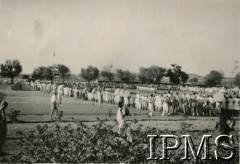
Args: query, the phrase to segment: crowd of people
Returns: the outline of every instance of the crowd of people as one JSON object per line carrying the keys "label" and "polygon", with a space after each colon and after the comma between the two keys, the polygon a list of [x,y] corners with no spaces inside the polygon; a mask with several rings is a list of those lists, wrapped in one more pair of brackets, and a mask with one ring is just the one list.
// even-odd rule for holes
{"label": "crowd of people", "polygon": [[[56,96],[56,102],[57,100],[60,104],[62,100],[62,96],[68,97],[72,97],[76,99],[80,99],[94,102],[98,103],[101,108],[102,103],[109,104],[118,104],[121,100],[124,107],[129,108],[134,108],[137,110],[149,110],[149,116],[153,116],[152,115],[154,111],[159,112],[163,116],[175,114],[182,114],[196,116],[215,116],[219,113],[222,108],[232,110],[240,110],[240,90],[237,88],[211,87],[179,87],[179,91],[159,91],[155,89],[148,87],[137,87],[136,86],[137,90],[122,89],[115,86],[111,88],[106,88],[104,84],[99,85],[97,84],[88,84],[88,86],[85,84],[53,84],[50,82],[47,83],[38,81],[36,82],[29,83],[34,89],[39,90],[43,92],[50,93],[54,93]],[[218,92],[222,93],[225,97],[220,100],[216,100],[213,94]]]}
{"label": "crowd of people", "polygon": [[[129,108],[134,109],[138,111],[143,110],[148,111],[149,118],[154,115],[152,114],[165,116],[174,115],[206,116],[219,116],[220,113],[224,114],[223,110],[236,110],[240,111],[240,90],[237,88],[211,87],[173,86],[179,90],[157,90],[160,88],[156,86],[136,86],[134,90],[129,89],[127,85],[122,85],[122,86],[102,84],[100,85],[95,83],[93,84],[80,83],[76,84],[53,84],[50,82],[47,83],[38,81],[38,82],[27,83],[37,90],[48,93],[52,93],[51,102],[51,109],[50,120],[52,118],[54,111],[58,111],[58,107],[62,100],[62,96],[75,98],[98,103],[100,108],[103,103],[108,104],[114,104],[118,106],[117,114],[116,118],[118,123],[118,133],[122,135],[125,123],[124,118]],[[216,96],[216,93],[221,93],[222,97]]]}

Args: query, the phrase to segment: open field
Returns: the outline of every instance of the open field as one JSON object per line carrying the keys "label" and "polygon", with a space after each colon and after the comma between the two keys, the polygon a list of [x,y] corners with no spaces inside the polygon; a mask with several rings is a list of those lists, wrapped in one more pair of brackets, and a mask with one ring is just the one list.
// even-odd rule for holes
{"label": "open field", "polygon": [[[4,99],[8,101],[9,105],[6,111],[8,114],[12,108],[21,111],[21,115],[19,117],[20,123],[8,123],[8,138],[7,142],[4,147],[4,150],[12,154],[16,154],[22,147],[17,146],[17,141],[19,137],[16,133],[17,131],[21,131],[26,133],[30,130],[34,129],[38,125],[42,125],[47,124],[50,126],[54,125],[54,121],[49,121],[50,105],[50,94],[40,92],[40,91],[10,91],[10,85],[0,85],[0,99]],[[218,133],[213,131],[215,126],[218,119],[217,117],[198,117],[170,116],[161,116],[160,112],[155,112],[153,117],[148,118],[148,111],[137,111],[134,109],[130,109],[132,115],[126,118],[127,122],[136,122],[132,126],[134,129],[139,123],[145,126],[154,127],[164,130],[165,129],[173,131],[177,131],[182,130],[182,123],[185,123],[189,125],[188,131],[192,133],[199,131],[203,132],[211,131],[211,134],[215,135]],[[106,120],[107,124],[115,125],[117,106],[110,104],[104,104],[101,109],[96,102],[94,105],[92,102],[80,100],[81,99],[67,98],[63,97],[63,101],[60,107],[64,114],[62,121],[58,123],[63,126],[70,123],[74,125],[76,121],[81,121],[85,122],[89,126],[97,122],[97,117],[101,120]],[[239,118],[236,117],[236,123],[235,130],[232,135],[236,136],[239,135]],[[108,115],[110,108],[112,112],[112,115]],[[117,131],[117,126],[115,126],[114,131]],[[235,142],[236,146],[240,143],[236,143]]]}

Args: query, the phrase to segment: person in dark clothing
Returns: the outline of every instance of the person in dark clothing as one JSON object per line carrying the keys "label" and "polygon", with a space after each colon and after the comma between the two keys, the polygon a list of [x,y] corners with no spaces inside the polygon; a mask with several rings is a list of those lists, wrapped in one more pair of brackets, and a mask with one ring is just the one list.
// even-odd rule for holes
{"label": "person in dark clothing", "polygon": [[[223,109],[221,112],[219,119],[219,132],[223,135],[229,135],[229,132],[234,130],[234,125],[235,125],[234,121],[231,117],[229,110]],[[223,139],[219,142],[228,142],[227,138],[221,138]]]}
{"label": "person in dark clothing", "polygon": [[7,123],[5,109],[7,108],[8,104],[6,101],[2,101],[0,105],[0,156],[3,156],[7,154],[8,153],[3,152],[2,149],[3,146],[6,139],[7,133]]}
{"label": "person in dark clothing", "polygon": [[222,133],[220,134],[224,134],[228,135],[230,131],[232,131],[233,130],[234,122],[232,119],[230,115],[229,110],[223,109],[221,112],[219,119],[219,126],[220,124],[219,131]]}

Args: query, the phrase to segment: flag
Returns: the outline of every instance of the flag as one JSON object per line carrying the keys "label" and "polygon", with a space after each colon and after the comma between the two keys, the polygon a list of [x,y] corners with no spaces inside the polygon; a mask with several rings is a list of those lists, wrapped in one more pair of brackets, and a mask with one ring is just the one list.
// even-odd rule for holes
{"label": "flag", "polygon": [[55,56],[55,50],[53,56],[54,58]]}

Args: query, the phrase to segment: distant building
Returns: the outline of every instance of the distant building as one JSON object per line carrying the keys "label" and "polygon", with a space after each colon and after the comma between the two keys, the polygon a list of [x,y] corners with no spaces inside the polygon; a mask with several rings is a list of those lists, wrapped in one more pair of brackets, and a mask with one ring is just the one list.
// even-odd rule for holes
{"label": "distant building", "polygon": [[224,77],[221,82],[222,85],[225,86],[230,87],[234,86],[234,78],[228,77]]}
{"label": "distant building", "polygon": [[170,84],[170,78],[169,77],[165,77],[165,76],[161,79],[160,83]]}
{"label": "distant building", "polygon": [[23,79],[30,79],[31,77],[31,75],[27,74],[22,74],[21,77]]}

